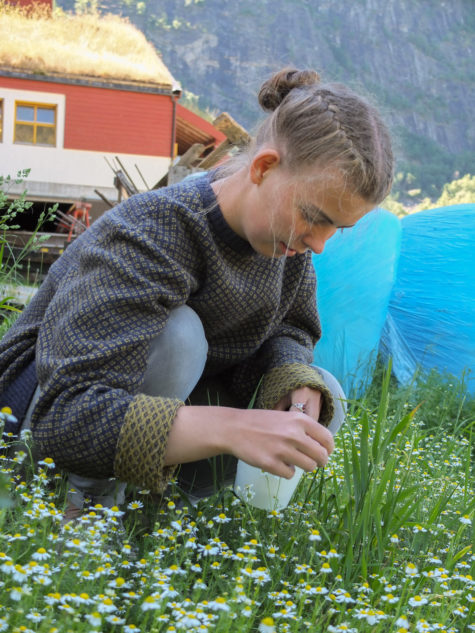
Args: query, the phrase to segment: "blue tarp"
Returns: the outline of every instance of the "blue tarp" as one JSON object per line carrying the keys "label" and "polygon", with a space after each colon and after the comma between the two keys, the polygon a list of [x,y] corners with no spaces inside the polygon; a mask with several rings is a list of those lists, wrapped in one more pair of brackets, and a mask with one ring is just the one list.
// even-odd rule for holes
{"label": "blue tarp", "polygon": [[327,244],[323,254],[312,256],[318,279],[317,298],[323,334],[314,351],[314,362],[330,371],[340,380],[349,398],[360,396],[369,380],[379,346],[384,358],[392,358],[394,374],[400,383],[410,383],[418,370],[428,371],[435,369],[442,374],[451,374],[458,379],[463,378],[470,393],[475,394],[475,204],[465,204],[418,212],[400,220],[386,210],[378,209],[370,213],[353,228],[334,235]]}
{"label": "blue tarp", "polygon": [[348,397],[360,396],[369,379],[376,359],[382,329],[386,318],[389,299],[395,280],[401,237],[401,222],[391,213],[382,209],[376,209],[364,217],[355,227],[337,233],[328,241],[322,254],[312,256],[317,275],[317,301],[322,327],[322,337],[315,348],[314,362],[333,373],[341,383]]}
{"label": "blue tarp", "polygon": [[431,370],[435,369],[442,374],[451,374],[460,379],[465,379],[469,392],[475,393],[475,204],[464,204],[422,211],[401,219],[402,233],[401,249],[396,280],[389,303],[388,314],[381,341],[381,349],[385,357],[393,357],[393,372],[401,383],[409,382],[417,369]]}

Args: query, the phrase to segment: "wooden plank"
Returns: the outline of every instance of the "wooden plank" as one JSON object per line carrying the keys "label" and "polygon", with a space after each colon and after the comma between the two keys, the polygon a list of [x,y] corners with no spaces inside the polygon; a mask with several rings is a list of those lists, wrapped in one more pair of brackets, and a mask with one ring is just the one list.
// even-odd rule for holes
{"label": "wooden plank", "polygon": [[225,140],[214,150],[209,154],[198,164],[199,168],[205,170],[210,168],[218,163],[221,159],[225,157],[228,152],[234,147],[233,143],[228,140]]}
{"label": "wooden plank", "polygon": [[250,142],[251,138],[247,131],[230,116],[227,112],[222,112],[213,122],[213,126],[226,135],[227,139],[234,145],[242,145]]}

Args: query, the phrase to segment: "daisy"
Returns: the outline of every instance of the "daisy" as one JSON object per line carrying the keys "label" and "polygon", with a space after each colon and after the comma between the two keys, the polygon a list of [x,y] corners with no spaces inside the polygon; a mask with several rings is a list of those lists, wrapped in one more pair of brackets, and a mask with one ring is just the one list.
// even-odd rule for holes
{"label": "daisy", "polygon": [[220,523],[223,524],[228,522],[232,520],[223,513],[221,513],[218,515],[213,517],[213,519],[216,523]]}
{"label": "daisy", "polygon": [[419,607],[424,605],[428,603],[427,599],[419,595],[417,595],[409,599],[409,605],[413,607]]}
{"label": "daisy", "polygon": [[371,608],[365,609],[355,609],[351,614],[358,619],[364,619],[368,624],[373,625],[377,624],[382,620],[388,617],[384,612],[379,610],[375,610]]}
{"label": "daisy", "polygon": [[138,510],[143,508],[144,507],[142,502],[139,500],[135,500],[137,501],[131,501],[127,506],[128,509],[131,510]]}
{"label": "daisy", "polygon": [[230,609],[229,605],[227,604],[226,599],[222,597],[217,597],[214,601],[210,601],[207,605],[208,607],[214,611],[229,611]]}
{"label": "daisy", "polygon": [[276,633],[276,630],[273,618],[269,617],[265,617],[267,618],[262,619],[259,625],[258,629],[259,633]]}
{"label": "daisy", "polygon": [[32,555],[32,559],[36,561],[40,561],[49,559],[50,558],[50,554],[42,547],[41,547]]}
{"label": "daisy", "polygon": [[87,614],[83,617],[88,621],[90,625],[96,627],[101,625],[102,623],[102,618],[99,612],[94,612],[90,614]]}
{"label": "daisy", "polygon": [[408,563],[405,569],[405,573],[407,576],[414,577],[419,577],[418,568],[412,563]]}

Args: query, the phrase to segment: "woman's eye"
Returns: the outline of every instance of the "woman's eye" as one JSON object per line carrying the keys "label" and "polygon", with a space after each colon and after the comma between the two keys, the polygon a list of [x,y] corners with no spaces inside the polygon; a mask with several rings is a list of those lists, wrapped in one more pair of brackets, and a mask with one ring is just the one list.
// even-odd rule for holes
{"label": "woman's eye", "polygon": [[301,208],[301,213],[304,220],[306,222],[310,225],[318,225],[327,224],[328,220],[318,212],[307,210],[305,208]]}

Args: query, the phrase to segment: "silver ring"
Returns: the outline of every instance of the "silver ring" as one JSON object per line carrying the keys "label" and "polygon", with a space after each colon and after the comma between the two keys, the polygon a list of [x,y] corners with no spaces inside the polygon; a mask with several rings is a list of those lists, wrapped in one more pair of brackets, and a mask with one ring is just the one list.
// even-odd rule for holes
{"label": "silver ring", "polygon": [[292,403],[290,406],[290,407],[294,407],[300,411],[300,412],[305,413],[305,403],[297,402],[298,403]]}

